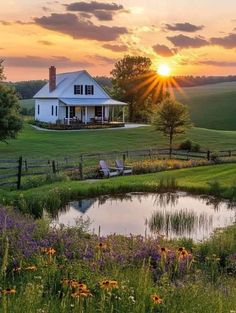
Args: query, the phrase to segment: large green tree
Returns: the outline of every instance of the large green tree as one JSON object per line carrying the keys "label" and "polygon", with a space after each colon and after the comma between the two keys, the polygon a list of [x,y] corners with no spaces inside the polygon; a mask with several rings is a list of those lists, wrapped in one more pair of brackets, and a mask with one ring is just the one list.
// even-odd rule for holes
{"label": "large green tree", "polygon": [[139,56],[131,56],[127,55],[121,60],[116,63],[114,68],[111,73],[113,79],[112,79],[114,94],[119,100],[129,103],[129,121],[137,121],[137,118],[146,110],[148,110],[148,105],[147,100],[151,92],[148,90],[148,86],[151,81],[150,77],[154,74],[151,68],[152,63],[150,59],[145,57]]}
{"label": "large green tree", "polygon": [[189,111],[187,106],[178,102],[174,99],[168,96],[158,105],[153,121],[155,128],[169,138],[169,154],[170,158],[172,157],[173,143],[174,137],[181,134],[184,134],[188,128],[190,128],[192,125],[189,114]]}
{"label": "large green tree", "polygon": [[[22,126],[22,120],[19,114],[19,108],[20,110],[18,98],[14,89],[11,88],[0,81],[0,137],[0,141],[5,141],[10,138],[15,138],[18,132],[21,130]],[[0,80],[4,78],[2,61],[1,63],[0,61]]]}

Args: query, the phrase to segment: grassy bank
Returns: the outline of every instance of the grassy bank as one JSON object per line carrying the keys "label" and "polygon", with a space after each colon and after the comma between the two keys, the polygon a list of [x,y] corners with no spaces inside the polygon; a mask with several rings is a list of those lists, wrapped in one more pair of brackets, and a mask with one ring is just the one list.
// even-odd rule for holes
{"label": "grassy bank", "polygon": [[204,193],[235,200],[236,198],[236,164],[222,164],[224,165],[207,166],[195,168],[174,170],[152,174],[122,177],[110,179],[86,181],[65,181],[44,185],[40,187],[27,190],[7,192],[8,191],[0,191],[0,202],[8,204],[14,203],[24,211],[32,213],[37,216],[42,213],[43,207],[53,211],[65,205],[68,201],[82,197],[91,197],[104,194],[111,194],[127,192],[137,192],[160,191],[180,189],[195,193]]}
{"label": "grassy bank", "polygon": [[[9,140],[9,144],[0,143],[0,154],[1,158],[15,158],[22,154],[26,158],[53,158],[76,157],[82,153],[113,151],[119,151],[143,149],[153,147],[157,147],[162,148],[168,146],[167,139],[157,132],[151,127],[145,127],[134,129],[85,131],[70,132],[64,131],[53,132],[39,131],[33,128],[26,123],[23,130],[19,135],[17,140]],[[236,132],[230,131],[217,131],[197,128],[193,128],[187,133],[187,137],[193,141],[200,144],[202,148],[213,150],[224,150],[236,148]],[[177,139],[176,145],[183,141],[186,137]]]}

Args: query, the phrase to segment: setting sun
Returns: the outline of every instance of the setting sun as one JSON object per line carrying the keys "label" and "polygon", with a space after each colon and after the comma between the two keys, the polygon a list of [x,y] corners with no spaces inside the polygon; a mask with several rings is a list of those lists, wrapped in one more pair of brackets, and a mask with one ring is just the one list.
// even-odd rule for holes
{"label": "setting sun", "polygon": [[169,66],[165,64],[161,64],[158,68],[157,71],[159,75],[164,76],[170,76],[170,74],[171,70]]}

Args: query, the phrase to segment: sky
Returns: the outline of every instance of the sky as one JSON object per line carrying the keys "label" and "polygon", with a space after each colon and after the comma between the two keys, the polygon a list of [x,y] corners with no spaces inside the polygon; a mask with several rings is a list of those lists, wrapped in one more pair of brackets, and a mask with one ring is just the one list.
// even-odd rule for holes
{"label": "sky", "polygon": [[167,64],[171,69],[172,75],[227,75],[236,74],[236,0],[230,0],[132,0],[121,0],[117,1],[99,0],[85,1],[67,0],[1,0],[0,21],[0,59],[4,59],[5,76],[12,81],[38,79],[46,79],[48,75],[48,67],[54,64],[57,68],[57,72],[67,72],[85,69],[93,75],[109,75],[115,63],[125,55],[139,55],[151,58],[155,70],[160,64]]}

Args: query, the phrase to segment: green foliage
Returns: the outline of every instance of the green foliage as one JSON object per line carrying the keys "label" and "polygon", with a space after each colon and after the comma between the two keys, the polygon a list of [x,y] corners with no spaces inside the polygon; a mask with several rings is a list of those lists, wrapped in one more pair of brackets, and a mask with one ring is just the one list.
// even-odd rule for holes
{"label": "green foliage", "polygon": [[0,84],[0,141],[5,141],[10,138],[15,138],[17,134],[21,129],[22,127],[22,121],[19,114],[19,102],[14,90],[9,87],[5,86],[4,84]]}
{"label": "green foliage", "polygon": [[151,66],[151,61],[149,58],[138,56],[131,56],[127,55],[121,60],[116,63],[114,68],[111,73],[113,77],[113,80],[112,78],[114,96],[123,101],[129,103],[129,121],[140,121],[141,112],[145,111],[150,112],[150,105],[148,105],[147,100],[150,95],[150,92],[147,92],[148,84],[144,82],[152,75]]}
{"label": "green foliage", "polygon": [[190,139],[188,139],[186,140],[181,143],[180,142],[179,149],[184,150],[186,150],[192,152],[198,152],[202,149],[201,148],[200,144],[192,142]]}
{"label": "green foliage", "polygon": [[157,109],[156,114],[153,121],[153,124],[157,130],[161,132],[169,138],[170,159],[172,155],[173,140],[176,135],[184,134],[187,129],[191,127],[191,123],[187,106],[184,105],[176,101],[170,97],[168,97],[161,102]]}

